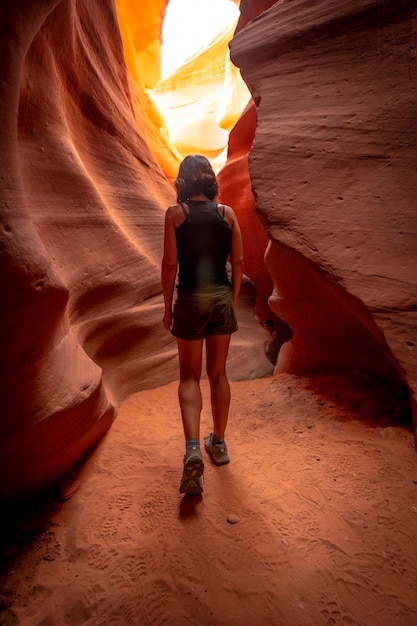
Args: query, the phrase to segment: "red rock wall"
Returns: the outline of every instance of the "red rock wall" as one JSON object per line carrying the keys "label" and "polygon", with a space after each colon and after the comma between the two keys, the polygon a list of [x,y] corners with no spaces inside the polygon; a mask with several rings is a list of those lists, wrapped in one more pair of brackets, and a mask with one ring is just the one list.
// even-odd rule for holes
{"label": "red rock wall", "polygon": [[31,495],[59,478],[110,426],[120,400],[136,389],[163,384],[174,375],[174,350],[161,326],[162,306],[159,276],[164,210],[176,196],[154,154],[164,155],[164,165],[177,164],[161,142],[150,120],[148,98],[130,85],[112,0],[54,1],[5,0],[0,7],[1,78],[0,83],[1,224],[0,228],[1,322],[0,326],[2,419],[0,425],[0,499]]}
{"label": "red rock wall", "polygon": [[231,42],[231,55],[257,100],[257,127],[249,159],[249,169],[257,207],[267,225],[270,244],[265,258],[274,283],[274,289],[269,306],[291,326],[295,336],[281,351],[277,369],[303,374],[323,368],[344,367],[368,370],[393,381],[407,383],[414,399],[417,386],[416,262],[417,242],[416,236],[417,54],[417,4],[384,0],[352,0],[342,3],[330,0],[309,3],[302,0],[281,0],[246,26]]}
{"label": "red rock wall", "polygon": [[255,211],[255,198],[253,194],[249,172],[248,157],[256,127],[256,114],[255,103],[251,101],[234,128],[230,133],[227,162],[218,175],[219,187],[219,195],[221,202],[232,206],[237,215],[243,236],[244,248],[244,272],[256,286],[256,294],[255,315],[261,321],[271,317],[271,312],[268,308],[267,301],[272,289],[272,281],[263,260],[268,241],[265,231]]}
{"label": "red rock wall", "polygon": [[[232,206],[237,214],[243,235],[244,245],[245,272],[251,279],[256,286],[255,317],[261,322],[273,316],[267,302],[273,287],[272,280],[264,263],[264,256],[268,241],[266,230],[256,213],[256,201],[252,186],[248,160],[255,134],[257,123],[257,113],[254,99],[252,99],[231,131],[229,137],[227,157],[227,162],[218,175],[220,197],[221,201]],[[240,5],[241,14],[236,29],[236,34],[246,26],[249,22],[274,4],[274,0],[241,0]]]}

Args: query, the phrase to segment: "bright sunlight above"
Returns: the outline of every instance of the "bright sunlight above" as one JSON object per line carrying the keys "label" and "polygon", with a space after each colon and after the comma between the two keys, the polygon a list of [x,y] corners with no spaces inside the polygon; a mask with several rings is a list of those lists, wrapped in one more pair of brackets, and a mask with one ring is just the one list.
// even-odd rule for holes
{"label": "bright sunlight above", "polygon": [[201,48],[205,48],[209,42],[213,40],[220,31],[224,30],[226,26],[237,23],[239,16],[239,9],[233,0],[170,0],[166,12],[163,28],[162,67],[162,79],[169,75],[197,53]]}

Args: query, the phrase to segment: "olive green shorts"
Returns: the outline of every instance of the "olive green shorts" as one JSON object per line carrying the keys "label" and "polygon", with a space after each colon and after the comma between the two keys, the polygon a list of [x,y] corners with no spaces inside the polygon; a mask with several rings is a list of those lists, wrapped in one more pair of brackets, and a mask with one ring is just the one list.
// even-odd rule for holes
{"label": "olive green shorts", "polygon": [[234,333],[239,329],[234,309],[231,287],[227,284],[218,286],[208,286],[191,291],[179,292],[174,306],[172,334],[180,339],[191,340],[203,339],[209,335],[224,335]]}

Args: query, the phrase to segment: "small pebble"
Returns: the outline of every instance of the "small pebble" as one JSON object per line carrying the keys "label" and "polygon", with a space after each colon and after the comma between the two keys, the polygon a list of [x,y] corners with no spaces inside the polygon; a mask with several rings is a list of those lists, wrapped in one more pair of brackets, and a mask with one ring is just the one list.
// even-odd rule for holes
{"label": "small pebble", "polygon": [[235,524],[239,522],[240,522],[240,517],[235,514],[229,514],[227,517],[227,522],[231,524]]}
{"label": "small pebble", "polygon": [[383,438],[388,438],[392,439],[392,438],[396,437],[396,430],[392,427],[387,427],[379,430],[379,435]]}

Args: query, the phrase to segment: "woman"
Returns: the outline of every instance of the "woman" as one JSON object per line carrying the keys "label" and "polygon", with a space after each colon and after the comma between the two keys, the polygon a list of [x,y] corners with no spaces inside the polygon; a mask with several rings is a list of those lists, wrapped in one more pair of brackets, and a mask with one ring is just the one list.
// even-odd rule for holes
{"label": "woman", "polygon": [[[204,340],[206,345],[206,369],[210,385],[213,432],[204,439],[205,450],[212,456],[215,465],[222,465],[230,461],[224,437],[228,418],[230,399],[230,387],[226,374],[226,362],[231,334],[238,330],[236,315],[237,302],[243,274],[243,257],[241,233],[235,213],[230,207],[215,202],[218,191],[216,176],[208,160],[201,155],[189,155],[182,162],[175,182],[178,203],[168,208],[165,216],[164,247],[161,276],[165,307],[163,326],[177,338],[179,359],[180,379],[178,392],[186,445],[183,474],[180,487],[180,493],[202,493],[204,464],[200,447],[200,417],[202,406],[200,383],[202,367],[202,352]],[[172,309],[177,267],[179,267],[176,303]],[[231,283],[228,278],[225,266],[229,257],[231,265]]]}

